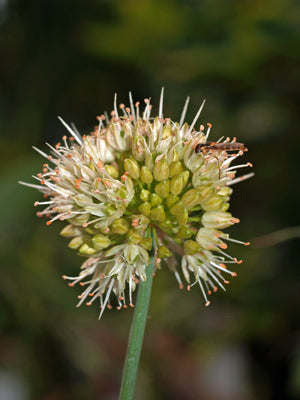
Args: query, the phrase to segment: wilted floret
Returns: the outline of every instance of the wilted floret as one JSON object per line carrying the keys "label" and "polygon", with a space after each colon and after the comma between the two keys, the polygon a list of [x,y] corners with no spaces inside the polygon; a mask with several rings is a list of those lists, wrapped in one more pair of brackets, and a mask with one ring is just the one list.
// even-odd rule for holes
{"label": "wilted floret", "polygon": [[48,160],[43,166],[42,172],[35,177],[40,185],[25,184],[40,190],[44,195],[46,201],[34,203],[47,207],[37,215],[47,217],[47,226],[56,220],[69,222],[60,233],[69,240],[69,247],[87,257],[77,277],[63,277],[70,281],[69,286],[79,283],[85,288],[80,297],[79,306],[84,302],[89,306],[95,299],[100,298],[101,316],[106,306],[111,308],[111,293],[115,294],[119,308],[127,308],[127,299],[133,308],[132,293],[140,280],[146,280],[146,267],[149,262],[149,253],[154,252],[156,268],[167,264],[174,273],[180,287],[184,287],[177,267],[181,266],[182,272],[190,287],[198,282],[207,306],[209,302],[207,296],[228,282],[221,273],[231,276],[237,275],[226,268],[226,263],[240,263],[228,254],[226,241],[236,241],[220,231],[240,221],[228,212],[232,184],[252,176],[252,173],[235,179],[236,168],[252,165],[247,164],[230,167],[231,163],[245,151],[244,147],[233,154],[235,139],[230,142],[229,138],[209,145],[207,141],[211,125],[205,130],[203,126],[197,131],[195,126],[203,105],[191,125],[183,123],[187,107],[187,101],[179,123],[163,117],[163,95],[162,91],[158,117],[150,118],[151,109],[150,100],[145,100],[145,107],[142,112],[138,102],[134,105],[130,94],[130,108],[120,105],[120,114],[115,101],[111,119],[106,116],[97,117],[99,124],[89,135],[83,136],[61,120],[72,137],[63,137],[62,142],[53,147],[49,145],[50,155],[35,149]]}

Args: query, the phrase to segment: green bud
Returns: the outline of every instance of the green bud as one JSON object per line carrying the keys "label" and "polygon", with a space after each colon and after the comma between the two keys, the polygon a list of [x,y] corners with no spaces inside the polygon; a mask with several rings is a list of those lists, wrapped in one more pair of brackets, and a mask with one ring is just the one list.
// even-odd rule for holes
{"label": "green bud", "polygon": [[224,202],[224,198],[222,196],[214,195],[205,200],[201,202],[201,207],[206,211],[216,211],[221,209]]}
{"label": "green bud", "polygon": [[198,186],[197,189],[199,192],[201,196],[201,200],[205,200],[211,196],[214,191],[214,188],[210,185],[200,185],[202,186]]}
{"label": "green bud", "polygon": [[147,217],[151,216],[150,215],[151,209],[151,203],[149,202],[145,202],[141,204],[140,205],[138,208],[139,212],[146,216]]}
{"label": "green bud", "polygon": [[186,224],[188,220],[188,211],[185,207],[183,211],[183,212],[177,215],[176,214],[176,219],[178,223],[178,224],[182,226]]}
{"label": "green bud", "polygon": [[129,172],[129,176],[133,178],[134,179],[138,179],[140,175],[140,169],[139,165],[136,160],[130,159],[129,160],[128,158],[124,160],[124,169]]}
{"label": "green bud", "polygon": [[149,201],[151,193],[149,190],[147,190],[143,189],[140,194],[140,199],[145,202],[148,201]]}
{"label": "green bud", "polygon": [[196,189],[190,189],[182,196],[181,200],[183,204],[187,209],[191,209],[198,205],[200,202],[201,196],[198,190]]}
{"label": "green bud", "polygon": [[182,170],[182,163],[179,161],[175,161],[170,164],[169,177],[172,178],[180,174]]}
{"label": "green bud", "polygon": [[153,180],[153,176],[151,171],[148,167],[144,166],[141,168],[140,177],[140,178],[142,182],[147,184],[151,184]]}
{"label": "green bud", "polygon": [[139,243],[142,247],[149,251],[152,249],[152,238],[143,238]]}
{"label": "green bud", "polygon": [[155,180],[160,182],[165,180],[168,179],[169,175],[169,167],[168,163],[166,159],[162,159],[157,163],[155,163],[153,170],[153,175]]}
{"label": "green bud", "polygon": [[151,219],[155,221],[163,222],[166,218],[165,211],[164,212],[164,207],[161,205],[159,205],[159,206],[152,209],[150,215]]}
{"label": "green bud", "polygon": [[176,238],[181,239],[186,239],[192,236],[192,233],[187,226],[181,226],[178,231],[176,235]]}
{"label": "green bud", "polygon": [[64,237],[72,237],[80,235],[82,233],[80,228],[77,227],[71,224],[63,228],[61,232],[59,233]]}
{"label": "green bud", "polygon": [[128,243],[131,244],[137,244],[144,238],[134,229],[130,229],[127,235]]}
{"label": "green bud", "polygon": [[80,247],[79,252],[82,254],[87,255],[91,255],[96,253],[98,251],[91,246],[86,243],[85,243]]}
{"label": "green bud", "polygon": [[201,221],[204,227],[211,228],[222,229],[226,228],[229,226],[239,222],[238,218],[233,218],[231,214],[226,212],[220,211],[208,211],[203,214]]}
{"label": "green bud", "polygon": [[82,246],[85,241],[84,238],[85,240],[84,236],[77,236],[72,239],[68,245],[69,248],[73,249],[77,249],[81,246]]}
{"label": "green bud", "polygon": [[155,186],[155,190],[156,194],[163,198],[166,198],[168,196],[169,192],[169,180],[165,180],[165,181],[159,183]]}
{"label": "green bud", "polygon": [[162,134],[162,138],[164,139],[169,137],[172,136],[172,130],[170,124],[170,122],[167,122],[163,128]]}
{"label": "green bud", "polygon": [[157,256],[162,259],[164,258],[168,258],[168,257],[172,256],[172,254],[167,247],[162,245],[163,246],[159,246],[157,252]]}
{"label": "green bud", "polygon": [[175,216],[182,214],[184,212],[185,208],[181,201],[180,201],[176,203],[170,208],[170,213]]}
{"label": "green bud", "polygon": [[92,241],[93,245],[96,250],[100,250],[108,247],[111,243],[111,241],[108,236],[100,234],[97,234],[92,237]]}
{"label": "green bud", "polygon": [[169,208],[170,208],[176,203],[180,200],[180,198],[171,193],[170,192],[166,199],[166,203],[168,207]]}
{"label": "green bud", "polygon": [[118,219],[117,219],[112,223],[111,228],[112,232],[121,235],[123,235],[127,233],[129,229],[129,222],[124,218],[120,218]]}
{"label": "green bud", "polygon": [[90,225],[91,226],[89,226],[83,229],[88,233],[88,234],[93,235],[99,232],[99,228],[96,228]]}
{"label": "green bud", "polygon": [[183,177],[184,185],[184,187],[187,183],[189,178],[189,173],[190,175],[189,170],[188,172],[187,170],[183,172],[179,175]]}
{"label": "green bud", "polygon": [[151,196],[151,204],[154,208],[155,207],[161,204],[163,200],[162,199],[161,197],[154,193]]}
{"label": "green bud", "polygon": [[229,209],[230,205],[229,203],[224,203],[221,209],[221,211],[227,211]]}
{"label": "green bud", "polygon": [[184,187],[184,183],[183,178],[181,175],[177,175],[177,176],[172,178],[170,182],[170,192],[175,195],[177,195],[181,193]]}
{"label": "green bud", "polygon": [[106,171],[112,178],[117,179],[119,176],[119,172],[114,166],[110,165],[105,165],[105,169]]}
{"label": "green bud", "polygon": [[192,240],[188,240],[184,242],[184,246],[183,247],[185,254],[192,255],[198,253],[201,249],[200,245],[195,241]]}
{"label": "green bud", "polygon": [[107,216],[112,216],[117,210],[117,209],[114,205],[110,204],[111,205],[108,205],[104,211]]}
{"label": "green bud", "polygon": [[232,193],[232,189],[229,186],[225,186],[223,187],[219,190],[217,192],[218,195],[222,196],[227,197]]}

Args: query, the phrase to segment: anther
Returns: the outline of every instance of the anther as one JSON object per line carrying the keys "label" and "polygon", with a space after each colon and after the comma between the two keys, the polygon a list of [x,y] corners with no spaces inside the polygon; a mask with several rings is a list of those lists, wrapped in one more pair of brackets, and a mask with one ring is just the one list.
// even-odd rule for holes
{"label": "anther", "polygon": [[245,242],[244,244],[245,246],[249,246],[250,244],[250,242]]}
{"label": "anther", "polygon": [[187,291],[190,291],[191,290],[191,286],[189,284],[187,287]]}
{"label": "anther", "polygon": [[231,274],[234,278],[235,276],[236,278],[237,274],[236,272],[232,272]]}
{"label": "anther", "polygon": [[209,306],[210,305],[210,301],[207,301],[205,304],[205,306]]}
{"label": "anther", "polygon": [[36,201],[34,204],[35,207],[39,205],[39,201]]}

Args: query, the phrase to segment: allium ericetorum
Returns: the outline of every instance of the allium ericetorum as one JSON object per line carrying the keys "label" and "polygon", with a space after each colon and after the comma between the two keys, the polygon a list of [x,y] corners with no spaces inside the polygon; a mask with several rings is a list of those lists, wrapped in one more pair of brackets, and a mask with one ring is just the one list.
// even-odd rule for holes
{"label": "allium ericetorum", "polygon": [[[163,93],[162,89],[158,116],[152,117],[150,99],[144,99],[145,107],[141,110],[139,102],[134,104],[130,93],[130,108],[121,103],[118,110],[115,97],[114,108],[109,119],[107,114],[96,117],[99,123],[89,135],[81,136],[74,126],[70,127],[60,119],[72,137],[62,137],[62,142],[53,147],[49,143],[50,155],[34,148],[48,160],[43,166],[42,172],[35,176],[40,185],[21,183],[39,190],[44,194],[45,200],[34,205],[46,207],[36,215],[48,218],[47,225],[57,220],[69,222],[60,233],[71,240],[68,246],[87,258],[76,277],[63,276],[74,286],[77,282],[84,288],[78,306],[85,302],[88,306],[98,298],[101,306],[100,318],[106,307],[111,308],[111,297],[114,293],[119,308],[133,307],[132,294],[140,280],[146,280],[146,267],[149,262],[149,252],[154,252],[155,268],[167,266],[174,274],[180,288],[183,288],[180,270],[188,284],[188,290],[195,284],[199,285],[206,305],[209,305],[208,296],[219,287],[225,290],[224,284],[229,284],[228,277],[237,276],[226,265],[241,262],[227,253],[227,241],[249,244],[231,238],[222,230],[240,221],[228,212],[230,196],[232,192],[231,185],[254,175],[248,174],[235,179],[236,170],[241,167],[252,167],[250,163],[233,166],[229,165],[246,150],[243,146],[234,152],[235,139],[222,138],[216,143],[207,142],[212,124],[195,129],[204,102],[191,125],[184,123],[189,97],[186,102],[179,123],[163,116]],[[195,148],[204,149],[196,153]]]}

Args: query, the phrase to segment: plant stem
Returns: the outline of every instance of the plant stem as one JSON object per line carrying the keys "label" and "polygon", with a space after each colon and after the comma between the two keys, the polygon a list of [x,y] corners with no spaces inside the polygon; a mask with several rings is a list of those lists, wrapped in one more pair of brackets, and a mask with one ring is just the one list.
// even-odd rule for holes
{"label": "plant stem", "polygon": [[[150,256],[149,263],[146,269],[147,281],[139,283],[137,299],[132,323],[129,338],[126,357],[123,371],[123,375],[119,400],[132,400],[134,392],[136,379],[140,357],[143,340],[149,305],[153,278],[154,258],[154,251],[152,251]],[[152,249],[154,249],[154,237],[153,240],[153,244]]]}

